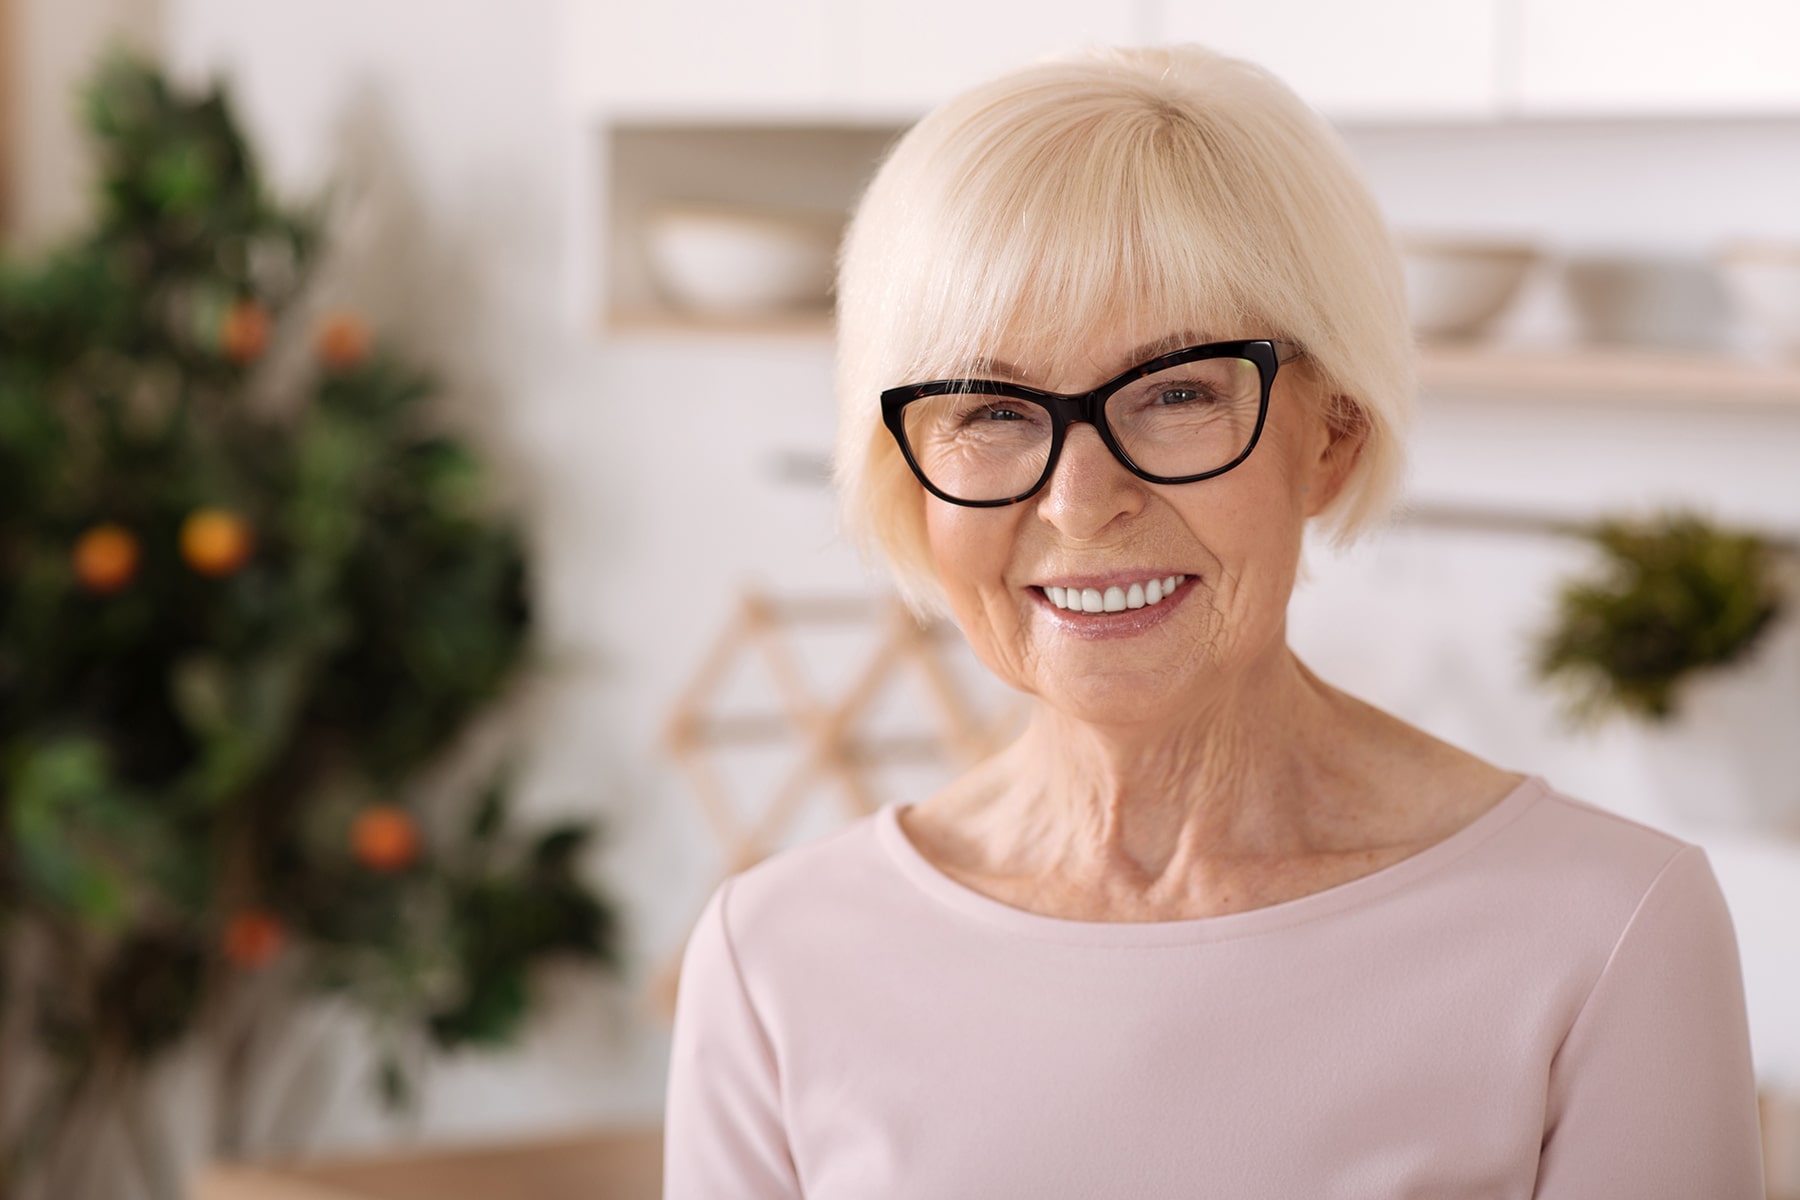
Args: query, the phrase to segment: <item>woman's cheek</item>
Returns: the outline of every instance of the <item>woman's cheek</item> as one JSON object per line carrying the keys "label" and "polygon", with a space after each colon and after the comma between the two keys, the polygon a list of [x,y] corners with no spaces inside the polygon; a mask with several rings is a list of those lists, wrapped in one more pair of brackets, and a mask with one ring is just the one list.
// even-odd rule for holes
{"label": "woman's cheek", "polygon": [[979,659],[1006,683],[1020,683],[1024,657],[1025,615],[1019,609],[1025,597],[1013,594],[1006,584],[1006,568],[1012,553],[1011,524],[998,519],[995,510],[964,509],[934,501],[927,513],[928,543],[954,619]]}
{"label": "woman's cheek", "polygon": [[977,519],[992,515],[991,510],[972,509],[947,504],[934,498],[928,502],[926,517],[927,539],[939,577],[946,591],[953,595],[972,594],[1000,584],[1007,556],[1000,522]]}

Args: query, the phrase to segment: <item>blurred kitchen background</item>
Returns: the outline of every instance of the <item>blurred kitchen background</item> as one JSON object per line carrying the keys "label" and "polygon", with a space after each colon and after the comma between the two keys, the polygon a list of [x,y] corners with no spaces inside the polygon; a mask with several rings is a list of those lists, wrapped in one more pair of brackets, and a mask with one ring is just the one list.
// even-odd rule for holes
{"label": "blurred kitchen background", "polygon": [[[388,0],[4,0],[5,229],[8,261],[31,261],[90,226],[95,182],[75,99],[110,45],[134,46],[185,89],[222,79],[275,198],[297,205],[324,196],[331,250],[297,321],[327,318],[424,366],[437,381],[436,418],[475,448],[522,533],[531,578],[533,681],[460,741],[518,747],[514,806],[525,823],[597,822],[577,867],[616,916],[616,969],[551,968],[508,1050],[430,1055],[410,1110],[384,1110],[359,1025],[320,1008],[294,1018],[300,1055],[342,1063],[315,1085],[304,1130],[269,1127],[243,1141],[253,1158],[403,1157],[330,1176],[342,1194],[454,1196],[488,1178],[495,1194],[563,1195],[554,1181],[617,1175],[616,1195],[652,1194],[672,957],[720,873],[868,807],[913,796],[1003,732],[1010,709],[947,639],[896,620],[880,579],[839,538],[824,473],[832,426],[828,261],[843,216],[883,150],[910,121],[961,87],[1038,56],[1084,44],[1198,40],[1267,64],[1339,125],[1406,247],[1424,383],[1405,515],[1350,554],[1312,545],[1291,616],[1292,643],[1323,677],[1485,757],[1705,845],[1737,918],[1758,1071],[1769,1096],[1771,1194],[1800,1193],[1800,795],[1800,188],[1800,7],[1787,0],[1721,0],[1708,6],[1602,0],[730,0]],[[1580,730],[1535,664],[1565,581],[1597,569],[1599,551],[1579,530],[1602,518],[1651,518],[1679,505],[1714,523],[1709,535],[1760,534],[1783,611],[1733,663],[1683,674],[1667,721],[1620,714]],[[93,1125],[115,1158],[162,1138],[179,1174],[213,1145],[182,1123],[206,1087],[191,1070],[164,1068],[151,1130]],[[493,1152],[434,1177],[432,1153],[551,1137],[542,1152]],[[203,1195],[274,1195],[254,1172],[213,1171]]]}

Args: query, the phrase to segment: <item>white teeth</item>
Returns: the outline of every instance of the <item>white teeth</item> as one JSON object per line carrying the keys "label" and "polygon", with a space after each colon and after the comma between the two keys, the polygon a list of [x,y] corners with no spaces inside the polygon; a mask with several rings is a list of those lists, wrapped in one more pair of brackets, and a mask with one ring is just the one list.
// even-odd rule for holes
{"label": "white teeth", "polygon": [[1076,612],[1097,613],[1111,613],[1155,605],[1170,596],[1187,577],[1182,575],[1173,575],[1158,579],[1152,579],[1124,587],[1112,586],[1105,589],[1047,586],[1043,588],[1044,594],[1058,608]]}

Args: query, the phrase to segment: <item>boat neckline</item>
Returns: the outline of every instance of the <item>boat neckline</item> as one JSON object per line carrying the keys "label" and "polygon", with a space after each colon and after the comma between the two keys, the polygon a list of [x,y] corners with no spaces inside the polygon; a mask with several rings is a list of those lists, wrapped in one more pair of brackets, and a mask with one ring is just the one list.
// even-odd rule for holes
{"label": "boat neckline", "polygon": [[1055,917],[1018,908],[986,895],[944,873],[918,850],[900,825],[901,813],[911,805],[890,805],[875,815],[877,837],[890,860],[912,884],[936,901],[992,927],[1041,940],[1098,945],[1138,946],[1227,940],[1264,933],[1364,906],[1436,871],[1480,846],[1519,818],[1552,791],[1543,778],[1531,773],[1495,804],[1461,828],[1417,852],[1369,874],[1300,897],[1234,913],[1149,922],[1104,922]]}

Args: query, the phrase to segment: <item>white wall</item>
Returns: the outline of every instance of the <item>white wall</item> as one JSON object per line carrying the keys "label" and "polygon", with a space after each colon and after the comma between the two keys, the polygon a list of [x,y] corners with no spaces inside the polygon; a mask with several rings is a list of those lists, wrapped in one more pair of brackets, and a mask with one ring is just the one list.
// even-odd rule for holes
{"label": "white wall", "polygon": [[[690,798],[654,749],[662,719],[743,582],[852,591],[863,584],[856,562],[836,541],[824,493],[773,479],[767,459],[779,449],[823,450],[829,438],[829,348],[815,341],[636,336],[602,340],[569,326],[564,301],[585,246],[586,136],[558,97],[555,0],[443,0],[428,7],[343,0],[252,6],[236,0],[170,0],[165,40],[186,71],[226,70],[281,184],[311,187],[344,150],[387,171],[359,222],[349,296],[366,299],[383,322],[451,375],[460,411],[498,447],[531,508],[546,557],[549,637],[572,661],[544,718],[534,794],[543,808],[589,798],[614,831],[606,876],[629,905],[639,974],[678,941],[715,868]],[[1643,812],[1644,749],[1623,733],[1580,744],[1555,733],[1546,701],[1524,681],[1518,641],[1542,615],[1553,577],[1580,557],[1561,545],[1403,532],[1340,564],[1321,557],[1294,610],[1294,640],[1328,677],[1462,743],[1603,803]],[[1416,228],[1513,229],[1568,247],[1623,245],[1691,254],[1732,233],[1800,233],[1800,121],[1747,124],[1365,130],[1352,138],[1391,214]],[[1727,513],[1800,531],[1800,412],[1758,418],[1573,410],[1575,431],[1553,458],[1541,452],[1565,409],[1440,403],[1428,406],[1418,449],[1422,495],[1512,502],[1577,516],[1663,486],[1721,500]],[[625,992],[572,988],[524,1055],[503,1065],[463,1063],[441,1074],[422,1128],[433,1137],[654,1114],[660,1102],[662,1033]],[[1800,963],[1784,915],[1800,909],[1800,852],[1718,837],[1715,859],[1743,928],[1759,1057],[1770,1076],[1800,1085]],[[339,1143],[372,1137],[348,1100],[325,1132]],[[1554,295],[1533,308],[1536,334],[1557,335]]]}
{"label": "white wall", "polygon": [[13,123],[9,139],[16,158],[8,181],[8,234],[21,248],[41,247],[78,226],[87,209],[91,172],[85,133],[77,109],[77,98],[100,53],[114,45],[150,49],[156,45],[161,19],[161,0],[12,0],[8,72],[3,79],[11,92],[2,111]]}

